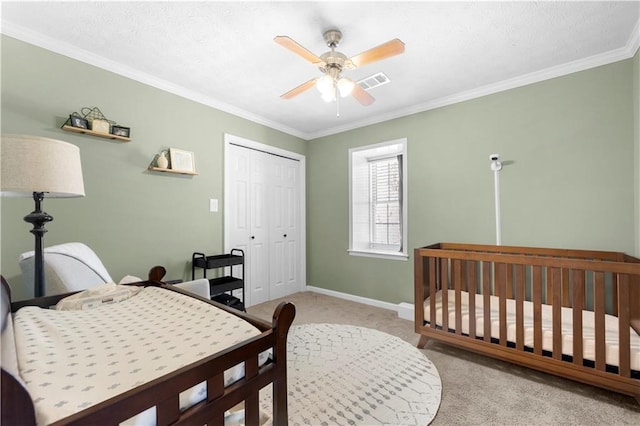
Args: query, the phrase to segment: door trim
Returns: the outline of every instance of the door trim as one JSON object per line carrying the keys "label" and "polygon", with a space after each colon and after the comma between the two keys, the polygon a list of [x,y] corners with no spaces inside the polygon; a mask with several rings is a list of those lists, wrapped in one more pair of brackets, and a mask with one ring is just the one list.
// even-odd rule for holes
{"label": "door trim", "polygon": [[[227,163],[229,147],[234,145],[263,152],[269,154],[283,157],[298,161],[300,165],[300,189],[300,264],[300,279],[298,291],[302,291],[307,287],[306,282],[306,158],[304,155],[251,140],[230,134],[224,133],[224,174],[223,197],[224,201],[223,210],[223,228],[224,252],[227,253],[234,247],[229,247],[229,238],[226,218],[229,214],[229,205],[227,195],[230,193]],[[250,296],[247,297],[248,306],[251,306]],[[245,295],[250,294],[245,287]]]}

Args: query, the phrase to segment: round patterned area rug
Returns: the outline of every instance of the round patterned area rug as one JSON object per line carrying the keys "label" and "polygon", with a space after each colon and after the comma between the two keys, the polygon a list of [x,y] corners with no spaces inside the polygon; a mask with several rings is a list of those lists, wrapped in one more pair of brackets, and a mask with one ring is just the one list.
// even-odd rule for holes
{"label": "round patterned area rug", "polygon": [[[397,337],[372,329],[347,325],[329,324],[308,324],[292,327],[289,333],[287,353],[288,359],[288,408],[290,425],[428,425],[434,418],[440,405],[442,385],[438,371],[428,358],[410,344]],[[271,410],[271,389],[261,397],[263,410]]]}

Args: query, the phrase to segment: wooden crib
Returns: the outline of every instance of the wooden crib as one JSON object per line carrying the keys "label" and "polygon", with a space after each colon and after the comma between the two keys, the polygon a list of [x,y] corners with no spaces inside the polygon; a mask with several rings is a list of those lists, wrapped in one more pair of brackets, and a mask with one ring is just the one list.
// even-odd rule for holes
{"label": "wooden crib", "polygon": [[622,253],[610,252],[445,243],[440,243],[414,250],[415,274],[415,331],[421,335],[418,347],[423,348],[429,338],[538,370],[629,395],[640,401],[640,260]]}

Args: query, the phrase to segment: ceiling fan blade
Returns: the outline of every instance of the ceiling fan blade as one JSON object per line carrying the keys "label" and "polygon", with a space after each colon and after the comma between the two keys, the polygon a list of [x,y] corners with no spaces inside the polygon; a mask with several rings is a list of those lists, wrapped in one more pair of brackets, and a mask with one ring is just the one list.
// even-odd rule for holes
{"label": "ceiling fan blade", "polygon": [[313,64],[317,64],[323,62],[320,58],[299,44],[288,36],[276,36],[274,39],[275,42],[297,54]]}
{"label": "ceiling fan blade", "polygon": [[282,99],[290,99],[315,86],[317,78],[314,78],[304,83],[289,91],[282,95],[281,96]]}
{"label": "ceiling fan blade", "polygon": [[351,58],[352,63],[357,67],[361,67],[370,63],[403,53],[405,50],[405,45],[400,39],[394,39],[383,44],[356,55]]}
{"label": "ceiling fan blade", "polygon": [[358,84],[356,83],[353,88],[352,92],[352,96],[359,102],[364,106],[370,105],[376,100]]}

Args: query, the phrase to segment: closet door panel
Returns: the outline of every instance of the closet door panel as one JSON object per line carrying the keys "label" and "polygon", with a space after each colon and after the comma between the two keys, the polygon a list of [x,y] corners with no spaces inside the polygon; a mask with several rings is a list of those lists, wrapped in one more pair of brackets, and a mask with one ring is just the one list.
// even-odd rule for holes
{"label": "closet door panel", "polygon": [[269,218],[268,211],[269,155],[255,151],[247,150],[251,159],[249,171],[251,186],[248,209],[250,222],[250,251],[250,271],[251,269],[249,288],[251,292],[251,305],[264,302],[271,299],[269,284],[270,257],[269,250]]}
{"label": "closet door panel", "polygon": [[274,163],[272,184],[273,196],[271,237],[273,258],[270,264],[272,270],[270,288],[273,298],[282,297],[298,291],[300,279],[298,271],[299,233],[298,224],[299,220],[298,179],[299,162],[292,160],[280,158]]}

